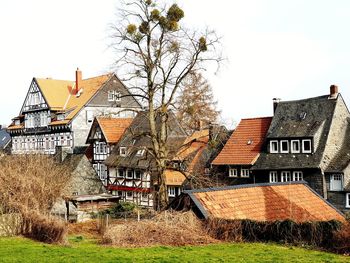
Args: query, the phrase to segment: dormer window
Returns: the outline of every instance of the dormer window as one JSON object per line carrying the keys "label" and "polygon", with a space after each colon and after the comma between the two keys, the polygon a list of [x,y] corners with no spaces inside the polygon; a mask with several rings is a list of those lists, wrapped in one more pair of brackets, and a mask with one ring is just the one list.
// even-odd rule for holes
{"label": "dormer window", "polygon": [[14,123],[16,126],[20,125],[20,120],[18,119],[19,120],[15,120]]}
{"label": "dormer window", "polygon": [[291,152],[294,153],[300,153],[300,141],[298,140],[292,140],[291,143]]}
{"label": "dormer window", "polygon": [[57,120],[60,121],[65,119],[65,115],[63,114],[58,114],[57,116]]}
{"label": "dormer window", "polygon": [[280,152],[283,153],[288,153],[289,151],[289,144],[288,140],[281,140],[280,143]]}
{"label": "dormer window", "polygon": [[271,140],[270,143],[270,153],[278,153],[278,141],[276,140]]}
{"label": "dormer window", "polygon": [[120,156],[126,156],[127,150],[127,148],[125,147],[121,147],[120,146],[119,151]]}
{"label": "dormer window", "polygon": [[143,156],[145,151],[145,149],[139,149],[136,154],[138,156]]}
{"label": "dormer window", "polygon": [[310,153],[312,152],[311,141],[310,139],[304,139],[306,140],[302,140],[302,152],[305,153]]}

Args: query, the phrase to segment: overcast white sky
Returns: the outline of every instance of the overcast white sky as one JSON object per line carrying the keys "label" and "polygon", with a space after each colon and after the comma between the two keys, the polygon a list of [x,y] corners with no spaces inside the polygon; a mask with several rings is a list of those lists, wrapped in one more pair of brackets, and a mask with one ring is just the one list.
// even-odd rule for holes
{"label": "overcast white sky", "polygon": [[[268,116],[272,114],[272,98],[277,97],[288,100],[328,94],[330,84],[337,84],[346,101],[350,106],[350,39],[349,35],[350,21],[350,0],[243,0],[191,1],[177,0],[185,12],[187,26],[198,28],[208,26],[216,30],[221,36],[225,54],[228,60],[217,76],[209,72],[203,73],[211,82],[216,100],[226,123],[238,122],[242,118],[261,116]],[[110,43],[108,26],[115,18],[118,0],[49,0],[2,0],[0,10],[0,31],[1,35],[0,62],[0,71],[2,77],[0,103],[0,123],[9,124],[12,118],[18,114],[31,81],[32,77],[50,77],[58,79],[74,79],[75,68],[79,67],[83,72],[83,77],[91,77],[110,71],[114,53],[106,47]]]}

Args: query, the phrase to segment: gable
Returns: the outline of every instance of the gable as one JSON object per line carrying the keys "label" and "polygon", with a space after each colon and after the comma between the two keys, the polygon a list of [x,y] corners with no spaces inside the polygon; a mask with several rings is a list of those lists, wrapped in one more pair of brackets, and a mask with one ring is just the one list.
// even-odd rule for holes
{"label": "gable", "polygon": [[[130,92],[125,86],[117,77],[116,75],[112,75],[112,76],[104,85],[94,96],[88,103],[87,106],[106,106],[110,107],[131,108],[140,108],[141,106],[137,100],[132,96]],[[113,99],[111,95],[109,100],[109,94],[114,94],[114,96],[120,93],[120,99]]]}
{"label": "gable", "polygon": [[47,109],[48,105],[37,83],[35,79],[33,79],[30,86],[25,99],[21,110],[21,114],[24,112],[35,110]]}

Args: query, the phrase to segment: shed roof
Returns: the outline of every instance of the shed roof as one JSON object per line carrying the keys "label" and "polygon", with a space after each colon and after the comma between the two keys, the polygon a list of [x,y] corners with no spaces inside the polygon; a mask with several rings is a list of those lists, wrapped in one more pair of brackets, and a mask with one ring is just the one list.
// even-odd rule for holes
{"label": "shed roof", "polygon": [[210,217],[234,220],[235,219],[246,219],[258,221],[292,220],[296,222],[337,220],[344,221],[344,216],[335,208],[323,199],[303,182],[295,182],[291,183],[253,184],[226,187],[211,189],[202,189],[186,191],[199,209],[205,218]]}
{"label": "shed roof", "polygon": [[273,117],[263,117],[257,118],[242,119],[237,127],[227,142],[222,150],[214,160],[212,163],[214,165],[251,165],[255,162],[261,151],[262,146],[265,141],[266,134],[269,128],[272,118]]}

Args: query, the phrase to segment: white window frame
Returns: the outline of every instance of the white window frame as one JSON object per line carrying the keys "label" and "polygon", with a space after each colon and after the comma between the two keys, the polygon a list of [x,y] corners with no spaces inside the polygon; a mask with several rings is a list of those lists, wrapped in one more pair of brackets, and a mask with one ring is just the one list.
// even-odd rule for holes
{"label": "white window frame", "polygon": [[145,151],[145,149],[139,149],[136,154],[136,156],[143,156]]}
{"label": "white window frame", "polygon": [[125,198],[128,200],[132,200],[133,198],[133,192],[131,191],[126,191]]}
{"label": "white window frame", "polygon": [[301,171],[293,171],[293,173],[292,180],[295,181],[302,181],[303,179],[303,172]]}
{"label": "white window frame", "polygon": [[[281,182],[288,182],[292,181],[292,179],[291,172],[289,171],[281,171]],[[289,181],[288,179],[289,176]]]}
{"label": "white window frame", "polygon": [[236,168],[229,168],[229,177],[238,177],[238,169]]}
{"label": "white window frame", "polygon": [[[343,189],[343,175],[341,174],[331,174],[330,179],[330,191],[342,191]],[[334,184],[333,182],[336,181],[341,181],[340,188],[336,188],[335,189]],[[335,176],[340,177],[340,180],[338,179],[335,180],[334,178]]]}
{"label": "white window frame", "polygon": [[[287,140],[281,140],[280,143],[280,153],[289,153],[289,141]],[[284,142],[285,144],[286,142],[287,148],[286,150],[284,150],[282,146]]]}
{"label": "white window frame", "polygon": [[[278,140],[271,140],[270,143],[270,153],[278,153],[279,151],[279,145]],[[275,151],[272,146],[274,144],[275,144],[277,149]]]}
{"label": "white window frame", "polygon": [[[134,178],[137,180],[141,180],[142,176],[142,174],[141,170],[135,170],[134,173]],[[139,177],[136,176],[137,173],[139,173]]]}
{"label": "white window frame", "polygon": [[106,97],[108,97],[108,101],[114,101],[114,90],[109,90],[108,92],[108,96]]}
{"label": "white window frame", "polygon": [[[300,140],[291,140],[291,153],[300,153]],[[296,143],[298,149],[296,150],[294,147],[294,143]]]}
{"label": "white window frame", "polygon": [[122,156],[126,156],[127,154],[127,147],[119,147],[119,155]]}
{"label": "white window frame", "polygon": [[269,174],[269,181],[270,183],[274,183],[278,182],[278,172],[276,171],[270,171]]}
{"label": "white window frame", "polygon": [[[312,153],[312,143],[311,139],[305,139],[303,140],[302,141],[302,152],[305,153]],[[310,150],[305,150],[305,142],[309,142],[310,144]]]}
{"label": "white window frame", "polygon": [[[134,171],[130,169],[129,169],[127,170],[126,170],[125,174],[125,178],[128,179],[133,179],[134,177]],[[131,174],[129,177],[129,173],[131,172]]]}
{"label": "white window frame", "polygon": [[249,177],[250,176],[250,172],[249,174],[250,170],[249,169],[243,168],[241,170],[241,177]]}
{"label": "white window frame", "polygon": [[168,188],[168,196],[171,197],[175,197],[176,195],[176,187],[170,186]]}
{"label": "white window frame", "polygon": [[350,193],[346,193],[346,202],[345,206],[346,208],[350,208]]}

